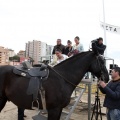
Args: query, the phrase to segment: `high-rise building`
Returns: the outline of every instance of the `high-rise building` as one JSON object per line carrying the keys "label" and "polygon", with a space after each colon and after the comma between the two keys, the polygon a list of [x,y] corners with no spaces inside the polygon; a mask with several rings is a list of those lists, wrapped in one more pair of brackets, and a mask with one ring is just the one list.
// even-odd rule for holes
{"label": "high-rise building", "polygon": [[8,49],[9,58],[10,57],[16,56],[15,55],[15,54],[14,50],[10,49]]}
{"label": "high-rise building", "polygon": [[46,55],[52,55],[53,47],[55,47],[51,45],[47,45]]}
{"label": "high-rise building", "polygon": [[0,65],[8,65],[9,63],[9,54],[8,49],[3,48],[5,47],[0,46]]}
{"label": "high-rise building", "polygon": [[40,56],[46,56],[46,54],[47,44],[43,42],[35,40],[31,41],[30,40],[27,44],[26,42],[26,52],[25,56],[27,57],[31,57],[34,61],[35,65],[36,64],[40,61]]}

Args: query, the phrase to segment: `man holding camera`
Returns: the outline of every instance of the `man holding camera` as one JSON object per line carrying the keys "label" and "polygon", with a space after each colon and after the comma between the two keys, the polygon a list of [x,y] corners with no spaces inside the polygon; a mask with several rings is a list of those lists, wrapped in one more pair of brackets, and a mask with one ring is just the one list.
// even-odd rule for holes
{"label": "man holding camera", "polygon": [[[104,55],[104,52],[106,48],[106,45],[103,44],[103,39],[104,38],[100,37],[99,38],[91,41],[92,45],[93,52],[94,50],[98,56],[99,53],[100,55]],[[89,77],[88,72],[87,75],[85,78],[86,79],[90,78]],[[93,82],[95,77],[93,74]]]}
{"label": "man holding camera", "polygon": [[106,45],[103,44],[103,39],[104,38],[100,37],[97,39],[92,41],[92,48],[96,50],[95,51],[99,54],[103,55],[106,48]]}

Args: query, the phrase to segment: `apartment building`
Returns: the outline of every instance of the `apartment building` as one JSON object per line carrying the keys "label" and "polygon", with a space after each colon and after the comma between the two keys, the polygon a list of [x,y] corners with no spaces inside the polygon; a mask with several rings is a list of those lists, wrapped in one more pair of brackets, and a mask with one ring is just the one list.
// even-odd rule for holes
{"label": "apartment building", "polygon": [[50,45],[47,45],[47,48],[46,55],[52,55],[52,53],[54,46]]}
{"label": "apartment building", "polygon": [[9,58],[10,57],[16,56],[15,55],[15,54],[14,50],[10,49],[8,49]]}
{"label": "apartment building", "polygon": [[37,64],[40,60],[40,56],[45,56],[46,54],[46,48],[47,44],[43,42],[35,40],[31,41],[30,40],[27,44],[26,42],[26,52],[25,56],[28,57],[34,58],[33,59],[35,64]]}
{"label": "apartment building", "polygon": [[0,46],[0,65],[8,65],[9,63],[9,53],[8,49],[3,48],[5,47]]}
{"label": "apartment building", "polygon": [[30,42],[26,43],[26,46],[25,51],[26,51],[25,55],[26,57],[30,57],[33,58],[34,62],[34,64],[40,63],[38,62],[41,61],[41,56],[51,55],[52,54],[53,46],[49,45],[46,44],[46,43],[36,40],[32,40],[34,41],[28,41]]}

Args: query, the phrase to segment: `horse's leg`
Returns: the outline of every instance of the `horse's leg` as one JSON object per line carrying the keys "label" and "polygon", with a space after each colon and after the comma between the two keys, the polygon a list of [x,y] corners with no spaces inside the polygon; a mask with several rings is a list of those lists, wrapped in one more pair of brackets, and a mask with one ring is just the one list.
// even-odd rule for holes
{"label": "horse's leg", "polygon": [[7,98],[5,97],[1,97],[0,100],[0,112],[1,112],[5,105],[7,101]]}
{"label": "horse's leg", "polygon": [[49,109],[48,112],[48,120],[60,120],[61,112],[62,112],[62,108],[56,108],[52,109]]}

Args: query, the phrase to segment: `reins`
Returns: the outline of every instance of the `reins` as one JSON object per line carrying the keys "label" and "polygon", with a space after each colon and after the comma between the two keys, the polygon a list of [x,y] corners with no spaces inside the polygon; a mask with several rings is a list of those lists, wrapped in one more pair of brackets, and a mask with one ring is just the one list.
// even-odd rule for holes
{"label": "reins", "polygon": [[58,73],[60,72],[58,72],[53,68],[49,66],[53,71],[61,77],[67,82],[74,86],[75,87],[77,87],[82,88],[80,87],[79,86],[74,84],[68,80],[63,76],[60,74]]}

